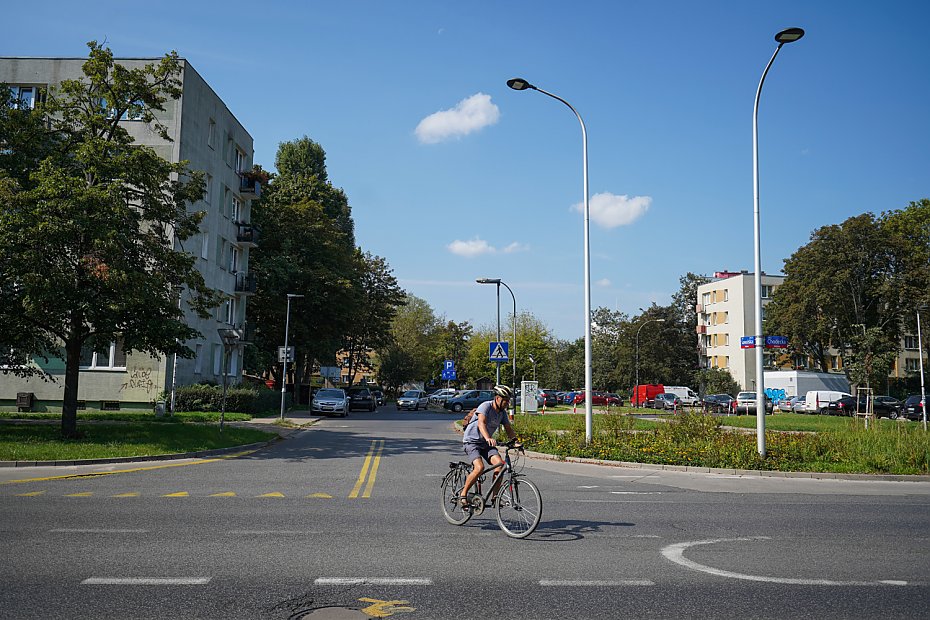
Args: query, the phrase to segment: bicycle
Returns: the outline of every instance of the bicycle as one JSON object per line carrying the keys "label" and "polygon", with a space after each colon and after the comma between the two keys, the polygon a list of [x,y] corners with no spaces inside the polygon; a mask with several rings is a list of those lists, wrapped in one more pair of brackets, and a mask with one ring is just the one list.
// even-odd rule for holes
{"label": "bicycle", "polygon": [[[441,481],[440,502],[444,517],[452,525],[462,525],[474,516],[482,514],[488,505],[496,507],[498,524],[507,536],[520,539],[529,536],[539,524],[542,512],[542,499],[538,488],[522,474],[515,472],[510,455],[511,451],[525,452],[515,440],[497,445],[505,448],[504,463],[486,468],[473,486],[467,498],[467,506],[462,506],[461,493],[467,476],[472,469],[472,464],[461,461],[448,463],[450,470]],[[487,493],[482,495],[481,488],[487,475],[500,469],[496,479],[502,478],[493,500],[491,496],[495,491],[494,480],[489,486]]]}

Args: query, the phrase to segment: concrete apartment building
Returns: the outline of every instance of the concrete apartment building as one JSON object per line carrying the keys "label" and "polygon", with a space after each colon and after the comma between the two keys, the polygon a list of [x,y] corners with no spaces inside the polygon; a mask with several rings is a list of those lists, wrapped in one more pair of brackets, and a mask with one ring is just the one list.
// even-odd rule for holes
{"label": "concrete apartment building", "polygon": [[[755,294],[754,273],[742,272],[716,272],[711,281],[697,287],[697,331],[703,367],[727,369],[743,390],[753,390],[756,382],[755,349],[742,349],[739,342],[742,337],[755,335]],[[917,335],[907,335],[902,338],[901,348],[890,378],[900,378],[911,376],[920,371],[920,358]],[[787,360],[783,350],[767,349],[764,353],[764,368],[769,369],[808,369],[812,366],[806,356],[799,355]],[[771,300],[773,291],[784,282],[785,277],[762,273],[763,318],[767,303]],[[830,350],[828,372],[843,372],[842,356],[835,350]]]}
{"label": "concrete apartment building", "polygon": [[[197,256],[197,266],[209,287],[223,292],[225,300],[207,321],[188,311],[185,319],[204,336],[186,343],[197,355],[192,359],[179,359],[173,374],[173,359],[137,353],[126,355],[118,342],[111,343],[109,350],[87,351],[83,357],[78,398],[87,409],[150,408],[161,393],[170,391],[172,383],[182,385],[207,381],[222,382],[223,344],[219,330],[236,330],[226,335],[239,338],[238,343],[229,345],[229,383],[240,381],[247,299],[255,290],[255,282],[248,270],[250,249],[257,245],[259,231],[250,225],[250,203],[260,194],[260,185],[240,174],[252,169],[253,139],[224,103],[187,61],[182,59],[182,97],[168,102],[158,116],[174,142],[166,142],[142,123],[127,118],[121,122],[139,144],[150,146],[162,157],[172,162],[188,160],[192,169],[205,172],[207,185],[205,199],[189,206],[191,210],[203,210],[207,214],[201,225],[201,234],[189,238],[180,249]],[[0,58],[0,82],[11,86],[19,99],[32,106],[40,93],[66,79],[82,79],[84,58],[4,58]],[[54,379],[51,383],[37,378],[22,379],[0,372],[0,409],[16,408],[18,394],[22,403],[28,394],[34,410],[60,410],[63,397],[64,360],[53,359],[46,363],[37,361]],[[154,59],[117,59],[116,63],[132,68],[159,61]]]}

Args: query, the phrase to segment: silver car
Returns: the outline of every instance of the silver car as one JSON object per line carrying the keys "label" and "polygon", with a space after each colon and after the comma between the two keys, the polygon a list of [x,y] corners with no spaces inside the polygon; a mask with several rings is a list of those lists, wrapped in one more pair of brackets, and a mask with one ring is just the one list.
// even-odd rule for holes
{"label": "silver car", "polygon": [[426,409],[428,408],[428,397],[424,391],[420,390],[408,390],[397,399],[397,410],[410,409],[415,411],[421,408]]}
{"label": "silver car", "polygon": [[321,389],[314,393],[311,405],[311,411],[314,413],[348,416],[349,408],[349,403],[345,391],[341,389],[331,388]]}

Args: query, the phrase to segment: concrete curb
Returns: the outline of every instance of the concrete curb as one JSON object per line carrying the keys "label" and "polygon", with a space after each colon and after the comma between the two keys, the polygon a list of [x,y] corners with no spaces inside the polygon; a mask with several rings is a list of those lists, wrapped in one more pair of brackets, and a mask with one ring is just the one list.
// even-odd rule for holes
{"label": "concrete curb", "polygon": [[[179,460],[193,458],[203,458],[251,450],[257,450],[287,439],[291,435],[310,426],[319,420],[311,418],[307,423],[297,428],[276,428],[278,436],[263,442],[215,449],[184,453],[91,459],[40,461],[0,461],[0,467],[46,467],[114,464],[170,460]],[[268,426],[261,422],[232,422],[228,425],[243,426],[255,425]]]}

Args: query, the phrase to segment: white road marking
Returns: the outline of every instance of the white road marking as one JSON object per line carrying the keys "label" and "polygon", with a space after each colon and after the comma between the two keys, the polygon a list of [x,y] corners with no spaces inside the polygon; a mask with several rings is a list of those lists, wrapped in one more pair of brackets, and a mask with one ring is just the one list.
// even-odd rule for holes
{"label": "white road marking", "polygon": [[204,585],[210,582],[211,577],[183,578],[122,578],[100,577],[91,577],[81,582],[82,585]]}
{"label": "white road marking", "polygon": [[690,569],[722,577],[754,581],[794,585],[849,586],[872,586],[885,585],[906,586],[909,582],[892,580],[870,581],[837,581],[825,579],[802,579],[769,577],[745,574],[722,570],[700,564],[687,559],[683,555],[686,549],[693,546],[712,544],[723,542],[770,540],[770,537],[759,536],[755,537],[704,540],[672,544],[662,549],[662,555],[671,561]]}
{"label": "white road marking", "polygon": [[644,492],[622,491],[611,491],[612,494],[625,495],[651,495],[662,494],[662,492]]}
{"label": "white road marking", "polygon": [[356,577],[354,578],[318,578],[314,581],[314,585],[387,585],[410,586],[428,586],[433,584],[432,580],[428,578],[378,578]]}
{"label": "white road marking", "polygon": [[226,533],[233,535],[321,535],[325,533],[321,531],[298,530],[232,530]]}
{"label": "white road marking", "polygon": [[592,489],[599,488],[599,485],[581,485],[577,488],[588,489]]}
{"label": "white road marking", "polygon": [[652,586],[656,584],[652,581],[648,580],[540,580],[539,585],[545,587],[606,587],[629,586]]}
{"label": "white road marking", "polygon": [[146,533],[150,530],[142,529],[107,529],[99,528],[95,529],[91,528],[84,529],[76,528],[60,528],[48,530],[52,533],[100,533],[104,534],[113,533]]}

